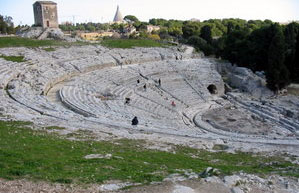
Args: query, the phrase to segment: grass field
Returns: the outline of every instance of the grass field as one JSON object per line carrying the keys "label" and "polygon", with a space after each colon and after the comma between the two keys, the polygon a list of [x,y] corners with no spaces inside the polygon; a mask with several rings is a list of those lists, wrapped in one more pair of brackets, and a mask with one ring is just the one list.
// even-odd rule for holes
{"label": "grass field", "polygon": [[25,38],[17,37],[0,37],[0,48],[9,47],[34,47],[53,46],[61,46],[80,45],[84,45],[87,43],[81,42],[77,42],[71,43],[63,41],[51,40],[37,40]]}
{"label": "grass field", "polygon": [[17,62],[25,62],[24,57],[25,56],[5,56],[1,55],[3,56],[0,55],[0,58],[3,58],[8,61]]}
{"label": "grass field", "polygon": [[[71,43],[63,41],[51,40],[37,40],[25,38],[17,37],[0,37],[0,48],[11,47],[50,47],[48,48],[44,48],[45,51],[54,51],[55,49],[48,46],[62,46],[81,45],[85,45],[90,44],[92,43],[81,42],[77,42]],[[111,48],[123,48],[144,47],[165,47],[168,45],[154,40],[146,39],[104,39],[101,43],[101,45]]]}
{"label": "grass field", "polygon": [[160,42],[154,40],[146,39],[105,39],[100,43],[104,46],[111,48],[126,48],[143,47],[164,47],[167,45]]}
{"label": "grass field", "polygon": [[[15,122],[6,122],[0,121],[0,178],[11,179],[16,179],[25,178],[31,180],[43,180],[52,182],[88,184],[89,183],[100,183],[106,180],[119,180],[144,183],[145,184],[154,181],[160,181],[169,174],[176,173],[184,173],[180,170],[185,170],[189,169],[194,172],[199,173],[208,167],[213,167],[219,169],[222,175],[230,174],[242,171],[247,173],[268,174],[276,174],[299,177],[299,166],[286,161],[280,157],[267,157],[245,153],[240,153],[233,154],[222,152],[213,153],[179,146],[175,146],[175,153],[152,150],[148,150],[143,147],[144,141],[124,140],[109,142],[81,141],[72,141],[44,131],[36,131],[26,128],[31,123]],[[85,159],[84,156],[94,154],[112,155],[111,159]],[[51,131],[57,127],[50,127]]]}

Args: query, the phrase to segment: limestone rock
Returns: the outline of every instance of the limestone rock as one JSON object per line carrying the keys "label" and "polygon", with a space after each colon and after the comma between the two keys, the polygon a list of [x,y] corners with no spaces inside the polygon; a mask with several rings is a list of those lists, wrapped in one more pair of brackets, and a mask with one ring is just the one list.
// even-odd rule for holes
{"label": "limestone rock", "polygon": [[238,187],[233,187],[231,190],[232,193],[245,193]]}
{"label": "limestone rock", "polygon": [[219,170],[211,167],[207,167],[209,168],[205,168],[207,169],[201,173],[200,172],[200,177],[203,177],[204,178],[216,175],[219,175],[220,174]]}
{"label": "limestone rock", "polygon": [[128,186],[137,185],[139,184],[125,183],[111,183],[109,184],[104,184],[100,186],[99,190],[102,191],[115,191],[119,190]]}
{"label": "limestone rock", "polygon": [[224,178],[224,182],[227,186],[231,187],[236,185],[239,180],[240,182],[241,178],[239,176],[235,175],[231,176],[225,176]]}
{"label": "limestone rock", "polygon": [[57,28],[45,28],[45,29],[41,27],[32,27],[30,28],[26,28],[20,29],[17,33],[18,36],[26,38],[38,39],[41,40],[49,38],[57,40],[62,40],[72,42],[79,40],[79,39],[72,38],[65,36],[61,29]]}
{"label": "limestone rock", "polygon": [[195,192],[192,188],[180,185],[175,185],[174,189],[172,193],[195,193]]}
{"label": "limestone rock", "polygon": [[265,77],[261,75],[263,74],[261,72],[256,74],[251,71],[250,69],[243,67],[236,67],[229,63],[220,63],[219,61],[217,68],[218,72],[222,74],[228,78],[227,82],[231,87],[236,88],[237,88],[243,92],[246,92],[257,98],[271,96],[273,95],[273,92],[269,90],[266,86],[266,82]]}
{"label": "limestone rock", "polygon": [[108,154],[104,155],[100,154],[89,154],[91,155],[87,155],[83,158],[88,159],[110,159],[112,156],[112,154]]}

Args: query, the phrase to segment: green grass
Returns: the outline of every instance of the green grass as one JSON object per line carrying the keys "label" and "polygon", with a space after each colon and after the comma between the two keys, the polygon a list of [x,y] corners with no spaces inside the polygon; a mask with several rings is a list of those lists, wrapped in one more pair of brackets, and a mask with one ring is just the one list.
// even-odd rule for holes
{"label": "green grass", "polygon": [[[55,51],[55,49],[49,46],[62,46],[81,45],[85,45],[90,44],[92,43],[81,42],[77,42],[71,43],[63,41],[51,40],[37,40],[25,38],[17,37],[0,37],[0,48],[9,47],[31,47],[29,48],[36,47],[49,47],[47,48],[42,48],[46,51]],[[112,48],[124,48],[143,47],[166,47],[167,45],[163,43],[154,40],[146,39],[105,39],[100,43],[104,46]]]}
{"label": "green grass", "polygon": [[50,127],[46,127],[45,129],[50,130],[62,130],[66,129],[61,127],[55,126],[48,126]]}
{"label": "green grass", "polygon": [[50,47],[48,48],[44,48],[42,49],[48,52],[56,51],[55,50],[55,48]]}
{"label": "green grass", "polygon": [[33,47],[52,46],[61,46],[80,45],[84,45],[87,43],[81,42],[77,42],[71,43],[63,41],[51,40],[38,40],[25,38],[17,37],[0,37],[0,48],[9,47]]}
{"label": "green grass", "polygon": [[[67,183],[100,183],[107,180],[119,180],[144,183],[161,180],[166,176],[173,173],[180,173],[179,170],[186,169],[190,169],[195,172],[199,173],[208,167],[213,167],[219,169],[222,175],[230,174],[241,171],[249,173],[266,174],[276,174],[299,177],[299,167],[279,157],[267,157],[240,152],[233,154],[222,152],[213,153],[179,146],[174,147],[176,154],[162,151],[148,150],[143,148],[144,141],[125,140],[121,140],[109,142],[83,141],[73,141],[51,134],[41,131],[35,131],[25,127],[29,123],[15,122],[6,122],[0,121],[0,178],[11,179],[16,179],[25,178],[31,180],[43,180],[52,182]],[[112,159],[92,159],[88,160],[83,157],[90,154],[112,154]],[[190,157],[195,155],[197,158]]]}
{"label": "green grass", "polygon": [[0,55],[0,58],[2,58],[8,61],[17,62],[25,62],[24,57],[25,56],[6,56]]}
{"label": "green grass", "polygon": [[164,47],[167,45],[160,42],[154,40],[146,39],[104,39],[101,43],[103,46],[111,48],[125,48],[142,47]]}

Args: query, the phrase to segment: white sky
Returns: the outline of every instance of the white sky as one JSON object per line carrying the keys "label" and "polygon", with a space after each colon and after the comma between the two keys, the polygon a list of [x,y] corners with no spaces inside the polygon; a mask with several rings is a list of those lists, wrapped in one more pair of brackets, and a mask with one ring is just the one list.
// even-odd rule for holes
{"label": "white sky", "polygon": [[[112,20],[116,10],[116,6],[120,5],[120,10],[123,15],[134,15],[142,21],[147,21],[152,18],[177,19],[184,20],[188,20],[192,18],[196,18],[202,20],[217,18],[227,18],[256,19],[270,19],[279,22],[283,22],[299,20],[299,0],[178,0],[95,0],[54,0],[58,5],[58,10],[59,22],[68,21],[73,21],[73,15],[76,22],[108,22]],[[0,14],[12,16],[16,25],[21,24],[19,23],[33,25],[33,11],[32,4],[36,1],[32,0],[0,0]]]}

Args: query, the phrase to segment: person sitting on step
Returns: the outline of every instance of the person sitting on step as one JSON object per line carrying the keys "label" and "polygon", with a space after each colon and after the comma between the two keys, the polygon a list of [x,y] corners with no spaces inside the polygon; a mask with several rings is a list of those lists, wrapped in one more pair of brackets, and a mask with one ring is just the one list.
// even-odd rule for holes
{"label": "person sitting on step", "polygon": [[138,120],[136,116],[135,116],[132,121],[132,125],[138,125]]}
{"label": "person sitting on step", "polygon": [[125,97],[125,104],[129,104],[131,99],[127,97],[126,99]]}

